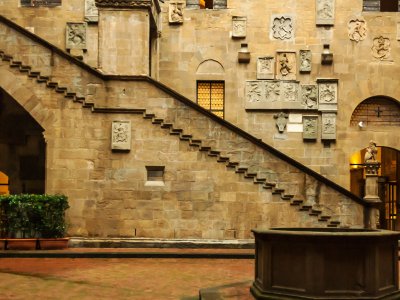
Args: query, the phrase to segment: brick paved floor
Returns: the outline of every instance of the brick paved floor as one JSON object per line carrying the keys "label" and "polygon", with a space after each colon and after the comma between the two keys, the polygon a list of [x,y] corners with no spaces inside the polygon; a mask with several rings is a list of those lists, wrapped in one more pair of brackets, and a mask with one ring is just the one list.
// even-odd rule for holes
{"label": "brick paved floor", "polygon": [[254,261],[250,259],[159,259],[155,258],[145,259],[92,259],[80,258],[76,259],[64,258],[0,258],[0,300],[17,299],[105,299],[164,300],[168,299],[191,300],[198,299],[199,289],[213,287],[252,280],[254,275]]}

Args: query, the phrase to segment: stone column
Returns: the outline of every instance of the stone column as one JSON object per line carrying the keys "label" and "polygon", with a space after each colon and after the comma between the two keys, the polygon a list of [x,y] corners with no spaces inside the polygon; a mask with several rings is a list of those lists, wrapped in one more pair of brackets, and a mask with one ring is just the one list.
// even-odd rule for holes
{"label": "stone column", "polygon": [[380,167],[380,162],[366,162],[364,165],[366,171],[365,192],[364,200],[369,203],[369,207],[365,207],[365,214],[364,218],[365,222],[365,228],[372,229],[376,229],[379,224],[379,209],[382,202],[381,201],[378,195],[378,171]]}
{"label": "stone column", "polygon": [[156,19],[154,7],[158,0],[96,0],[96,5],[99,10],[99,67],[106,75],[149,75],[150,71],[150,25]]}

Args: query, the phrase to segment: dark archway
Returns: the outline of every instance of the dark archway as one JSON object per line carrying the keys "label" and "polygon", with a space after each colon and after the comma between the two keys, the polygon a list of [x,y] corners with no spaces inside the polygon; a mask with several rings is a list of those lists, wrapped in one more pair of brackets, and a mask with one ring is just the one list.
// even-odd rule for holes
{"label": "dark archway", "polygon": [[[378,174],[379,175],[378,182],[378,194],[383,203],[382,204],[380,212],[380,224],[381,228],[393,230],[400,230],[400,151],[389,147],[378,147],[378,155],[377,160],[382,164]],[[364,197],[365,185],[365,172],[362,164],[365,153],[365,149],[364,149],[352,155],[350,163],[350,171],[351,191],[360,197]]]}
{"label": "dark archway", "polygon": [[8,94],[2,89],[0,89],[0,170],[7,174],[9,181],[8,186],[10,194],[25,193],[45,193],[45,142],[43,136],[44,129],[35,121],[31,115]]}

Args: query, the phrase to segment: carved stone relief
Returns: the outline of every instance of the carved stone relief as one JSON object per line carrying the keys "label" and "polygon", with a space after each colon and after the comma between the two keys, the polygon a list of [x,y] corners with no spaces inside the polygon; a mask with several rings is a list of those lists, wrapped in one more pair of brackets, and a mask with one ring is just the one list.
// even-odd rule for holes
{"label": "carved stone relief", "polygon": [[373,39],[372,53],[373,57],[381,60],[385,60],[390,59],[390,54],[391,48],[390,41],[389,39],[382,36],[378,37]]}
{"label": "carved stone relief", "polygon": [[182,2],[170,2],[169,5],[169,23],[172,24],[182,24],[184,19],[183,17],[183,13],[184,3]]}
{"label": "carved stone relief", "polygon": [[337,85],[334,83],[323,83],[319,84],[319,103],[337,103]]}
{"label": "carved stone relief", "polygon": [[323,113],[322,115],[322,119],[321,138],[324,140],[335,140],[336,138],[336,114],[334,113]]}
{"label": "carved stone relief", "polygon": [[366,22],[363,18],[359,17],[357,18],[351,19],[348,24],[348,35],[350,39],[350,40],[358,42],[363,40],[367,37],[366,36],[367,31]]}
{"label": "carved stone relief", "polygon": [[232,37],[235,38],[244,38],[246,37],[247,19],[246,17],[233,16],[232,19]]}
{"label": "carved stone relief", "polygon": [[112,124],[112,144],[111,146],[112,150],[130,150],[131,148],[131,122],[129,121],[113,121]]}
{"label": "carved stone relief", "polygon": [[318,136],[318,116],[303,116],[303,139],[306,140],[316,140]]}
{"label": "carved stone relief", "polygon": [[275,70],[275,61],[274,57],[270,56],[265,56],[267,57],[259,57],[257,61],[257,79],[274,79],[275,73],[274,68]]}
{"label": "carved stone relief", "polygon": [[98,9],[95,4],[95,0],[85,0],[85,21],[89,23],[93,23],[98,22]]}
{"label": "carved stone relief", "polygon": [[311,72],[312,58],[312,54],[310,50],[300,50],[299,53],[300,60],[299,71],[303,73],[307,73]]}
{"label": "carved stone relief", "polygon": [[261,80],[246,81],[245,100],[245,108],[248,109],[293,109],[291,110],[317,109],[316,100],[316,88],[314,85],[314,96],[311,95],[312,100],[307,101],[315,101],[311,104],[305,101],[304,103],[300,101],[300,86],[298,81]]}
{"label": "carved stone relief", "polygon": [[278,129],[279,133],[283,133],[286,127],[288,119],[288,114],[281,112],[279,113],[274,115],[274,117],[276,120],[276,126]]}
{"label": "carved stone relief", "polygon": [[334,0],[316,0],[316,25],[334,25],[335,4]]}
{"label": "carved stone relief", "polygon": [[317,109],[318,107],[318,100],[317,85],[302,85],[301,88],[301,104],[305,107],[309,109]]}
{"label": "carved stone relief", "polygon": [[296,53],[294,52],[277,52],[276,68],[277,72],[276,78],[278,79],[287,80],[292,80],[296,79],[297,66],[296,65]]}
{"label": "carved stone relief", "polygon": [[294,26],[293,17],[289,15],[272,15],[271,26],[270,39],[281,40],[292,40],[294,37]]}
{"label": "carved stone relief", "polygon": [[66,49],[86,49],[86,23],[67,23],[66,32]]}

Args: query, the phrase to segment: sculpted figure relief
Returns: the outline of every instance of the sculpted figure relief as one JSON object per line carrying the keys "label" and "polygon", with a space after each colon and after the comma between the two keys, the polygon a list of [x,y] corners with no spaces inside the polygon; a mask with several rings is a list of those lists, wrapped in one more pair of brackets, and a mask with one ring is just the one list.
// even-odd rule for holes
{"label": "sculpted figure relief", "polygon": [[277,79],[290,80],[296,79],[296,54],[293,52],[279,52],[277,55]]}
{"label": "sculpted figure relief", "polygon": [[261,89],[260,82],[252,81],[248,81],[246,84],[246,93],[247,101],[250,102],[259,102],[262,100],[263,96],[262,87]]}
{"label": "sculpted figure relief", "polygon": [[131,138],[131,125],[130,121],[113,121],[112,124],[112,131],[111,135],[112,147],[110,147],[114,150],[130,150]]}
{"label": "sculpted figure relief", "polygon": [[337,103],[336,94],[337,85],[332,83],[325,83],[319,85],[319,102],[322,103]]}
{"label": "sculpted figure relief", "polygon": [[274,58],[269,56],[267,57],[259,57],[257,61],[257,79],[274,79]]}
{"label": "sculpted figure relief", "polygon": [[391,51],[390,45],[390,41],[389,39],[382,36],[381,36],[379,37],[378,37],[373,40],[372,53],[373,57],[374,57],[381,60],[389,59],[390,57],[390,49]]}
{"label": "sculpted figure relief", "polygon": [[335,10],[334,5],[334,0],[316,0],[316,24],[319,25],[333,25],[334,23],[334,12]]}
{"label": "sculpted figure relief", "polygon": [[183,23],[183,5],[185,4],[178,2],[170,2],[169,7],[169,23],[175,24],[179,24]]}
{"label": "sculpted figure relief", "polygon": [[67,30],[66,37],[66,48],[69,49],[86,49],[86,27],[85,23],[67,23],[66,32]]}
{"label": "sculpted figure relief", "polygon": [[302,85],[301,88],[301,101],[302,105],[309,109],[317,109],[318,107],[317,94],[317,86],[315,85]]}
{"label": "sculpted figure relief", "polygon": [[273,19],[272,26],[272,37],[275,39],[285,40],[292,39],[294,35],[293,30],[293,22],[291,17],[285,16],[279,16],[281,17],[276,17]]}
{"label": "sculpted figure relief", "polygon": [[272,102],[278,101],[280,97],[281,91],[281,86],[279,81],[268,81],[266,84],[266,100]]}
{"label": "sculpted figure relief", "polygon": [[369,145],[366,149],[365,155],[364,158],[364,163],[376,163],[377,161],[376,156],[378,151],[377,150],[377,144],[372,139],[369,143]]}
{"label": "sculpted figure relief", "polygon": [[361,18],[356,18],[351,20],[350,20],[348,24],[348,35],[351,41],[352,40],[358,42],[364,40],[366,37],[367,30],[366,25],[366,21]]}
{"label": "sculpted figure relief", "polygon": [[298,101],[299,96],[299,87],[298,83],[286,82],[285,82],[281,85],[283,85],[283,101],[293,102]]}
{"label": "sculpted figure relief", "polygon": [[302,72],[311,72],[311,64],[312,54],[310,50],[300,50],[300,62],[299,71]]}
{"label": "sculpted figure relief", "polygon": [[246,28],[247,18],[245,17],[234,17],[236,16],[232,17],[232,37],[238,38],[242,38],[246,37]]}

